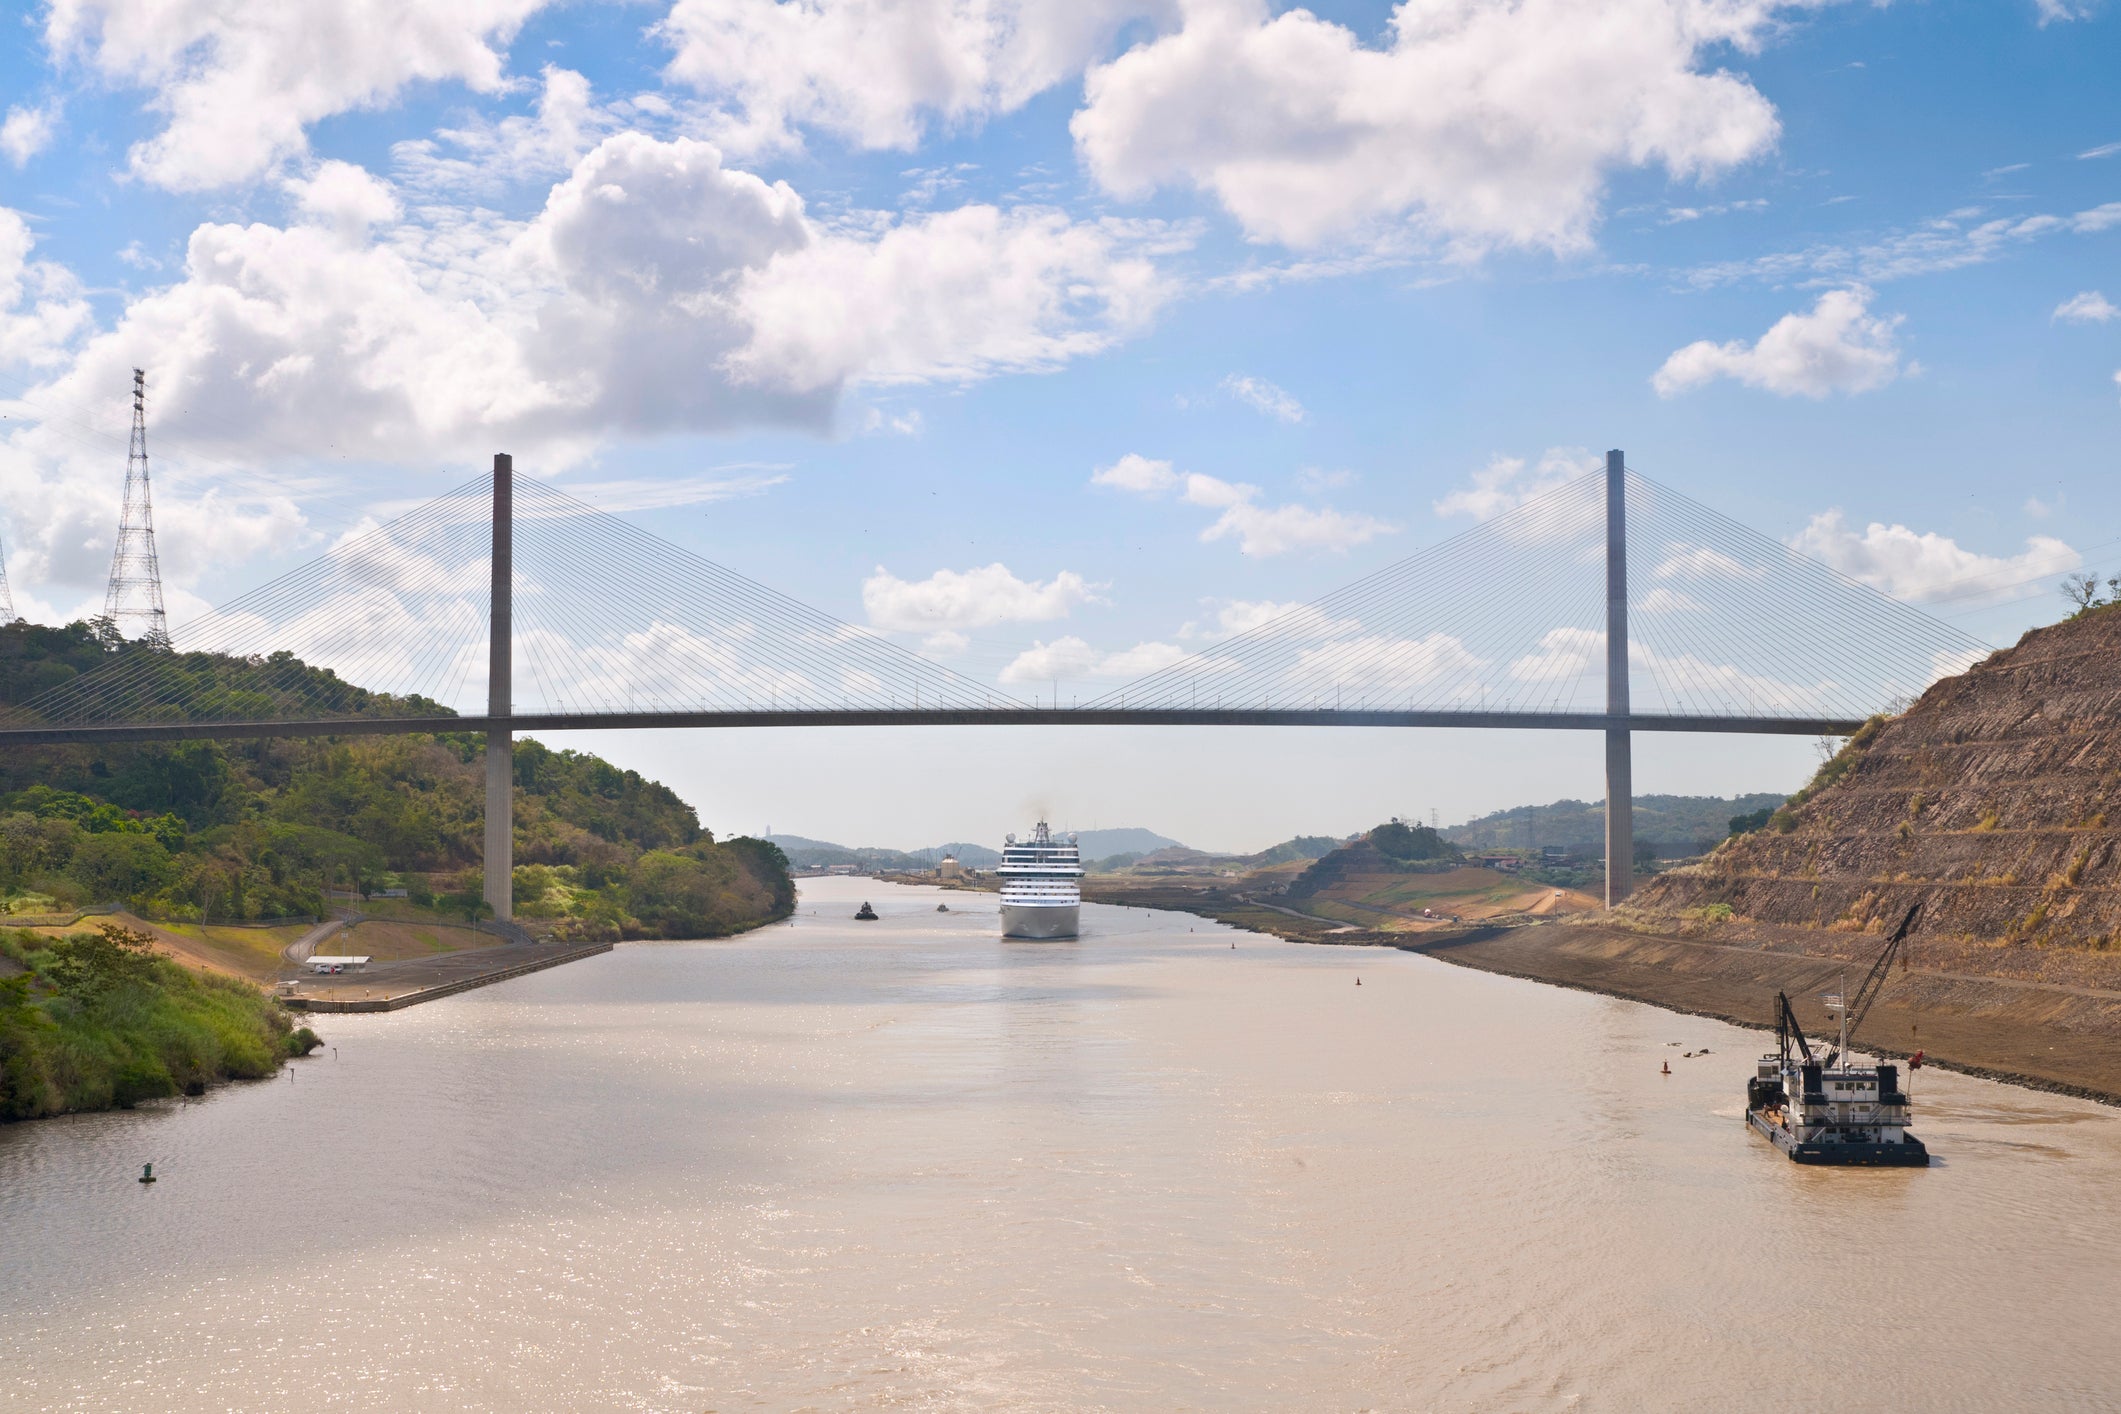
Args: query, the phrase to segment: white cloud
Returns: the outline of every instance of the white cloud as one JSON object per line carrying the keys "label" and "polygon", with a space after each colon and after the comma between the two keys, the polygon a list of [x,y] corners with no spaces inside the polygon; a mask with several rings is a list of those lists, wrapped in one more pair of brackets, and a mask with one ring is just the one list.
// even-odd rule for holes
{"label": "white cloud", "polygon": [[2121,224],[2121,202],[2109,202],[2068,215],[2040,214],[1983,218],[1984,208],[1967,206],[1863,245],[1820,244],[1804,249],[1697,267],[1686,275],[1687,283],[1704,289],[1745,280],[1761,280],[1777,284],[1846,282],[1874,283],[1964,268],[1996,260],[2039,239],[2061,234],[2093,235]]}
{"label": "white cloud", "polygon": [[[766,426],[829,431],[848,384],[933,377],[959,381],[1019,367],[1044,367],[1116,337],[1111,324],[1077,326],[1098,316],[1100,280],[1113,271],[1136,310],[1140,268],[1115,255],[1110,271],[1096,268],[1097,255],[1128,237],[1100,224],[1083,235],[1057,215],[976,208],[903,223],[880,217],[876,234],[818,225],[793,189],[726,166],[709,144],[614,134],[584,156],[527,221],[447,202],[400,203],[393,189],[351,164],[324,163],[291,187],[292,223],[202,224],[191,233],[180,265],[101,328],[66,270],[31,258],[29,227],[15,212],[0,211],[0,362],[38,368],[42,380],[0,431],[0,483],[29,582],[92,583],[105,566],[119,485],[107,475],[109,453],[38,420],[41,408],[120,407],[134,366],[150,370],[150,409],[169,471],[171,450],[228,463],[283,457],[292,446],[408,467],[481,465],[498,445],[531,474],[561,473],[611,437]],[[186,528],[175,501],[162,513],[165,573],[174,586],[196,565],[290,545],[302,522],[279,501],[218,503],[225,525]]]}
{"label": "white cloud", "polygon": [[801,128],[817,128],[866,148],[911,149],[931,126],[962,129],[1017,108],[1103,54],[1121,28],[1137,20],[1167,21],[1179,10],[1178,0],[679,0],[656,30],[675,50],[667,72],[702,92],[719,109],[714,135],[735,149],[793,145]]}
{"label": "white cloud", "polygon": [[1287,674],[1289,680],[1311,687],[1323,686],[1349,690],[1393,690],[1432,686],[1457,677],[1467,677],[1487,664],[1456,637],[1437,631],[1416,639],[1375,635],[1344,639],[1303,651]]}
{"label": "white cloud", "polygon": [[[203,453],[243,457],[271,447],[329,445],[336,454],[414,464],[477,459],[504,438],[529,466],[553,472],[606,436],[766,425],[828,429],[843,387],[857,381],[954,380],[1053,364],[1106,344],[1145,317],[1155,276],[1148,259],[1119,252],[1126,235],[1047,212],[971,207],[861,233],[820,227],[793,189],[726,166],[710,144],[628,132],[607,137],[579,161],[529,221],[512,222],[473,207],[428,203],[401,214],[394,190],[357,166],[329,161],[290,188],[301,218],[294,224],[203,224],[192,233],[178,277],[134,299],[43,390],[54,405],[100,405],[137,364],[155,374],[159,423]],[[7,355],[53,345],[11,338]]]}
{"label": "white cloud", "polygon": [[1274,623],[1277,638],[1313,637],[1321,639],[1345,636],[1360,631],[1361,623],[1355,620],[1333,620],[1315,606],[1299,602],[1254,601],[1234,600],[1217,602],[1205,601],[1215,610],[1212,622],[1189,621],[1179,629],[1179,638],[1191,640],[1205,639],[1214,640],[1247,633]]}
{"label": "white cloud", "polygon": [[1534,468],[1522,458],[1494,454],[1487,465],[1472,474],[1470,485],[1453,491],[1432,503],[1437,516],[1468,515],[1481,522],[1533,500],[1603,465],[1602,459],[1580,446],[1548,448]]}
{"label": "white cloud", "polygon": [[1897,598],[1918,602],[1952,591],[2002,590],[2043,575],[2071,570],[2081,563],[2081,556],[2062,540],[2045,535],[2029,537],[2024,552],[2015,556],[1990,556],[1967,550],[1948,537],[1933,532],[1919,533],[1903,525],[1872,522],[1860,533],[1848,525],[1842,512],[1837,509],[1819,513],[1789,542],[1794,549]]}
{"label": "white cloud", "polygon": [[54,103],[36,107],[21,105],[10,107],[0,125],[0,153],[16,168],[21,168],[48,146],[56,128],[57,107]]}
{"label": "white cloud", "polygon": [[539,97],[532,115],[513,115],[494,121],[479,119],[461,129],[442,129],[435,138],[402,141],[392,146],[392,163],[406,183],[427,190],[493,192],[512,182],[564,174],[616,125],[617,118],[594,102],[588,80],[576,72],[549,65],[543,72]]}
{"label": "white cloud", "polygon": [[1693,612],[1702,610],[1705,606],[1685,593],[1662,586],[1657,586],[1636,605],[1641,611],[1658,614]]}
{"label": "white cloud", "polygon": [[1229,509],[1248,503],[1259,494],[1259,488],[1243,483],[1236,483],[1199,473],[1185,473],[1181,479],[1183,487],[1182,499],[1192,505],[1213,509]]}
{"label": "white cloud", "polygon": [[1316,467],[1304,467],[1297,474],[1297,482],[1302,489],[1315,494],[1330,490],[1347,488],[1355,484],[1359,479],[1358,473],[1348,469],[1328,469]]}
{"label": "white cloud", "polygon": [[1833,393],[1851,394],[1875,389],[1893,381],[1903,370],[1895,332],[1905,316],[1872,316],[1868,310],[1870,291],[1860,286],[1824,292],[1811,312],[1786,315],[1754,343],[1699,341],[1674,352],[1652,378],[1653,387],[1664,398],[1724,377],[1783,396],[1825,397]]}
{"label": "white cloud", "polygon": [[862,584],[862,601],[871,626],[888,631],[928,632],[986,627],[1002,623],[1035,622],[1064,618],[1079,604],[1098,602],[1097,586],[1073,571],[1062,571],[1046,582],[1021,580],[1000,562],[965,571],[939,570],[923,581],[904,581],[880,567]]}
{"label": "white cloud", "polygon": [[1788,7],[1765,0],[1509,0],[1505,3],[1402,3],[1393,11],[1386,42],[1369,48],[1351,30],[1299,8],[1272,15],[1265,0],[1191,0],[1182,30],[1139,46],[1087,74],[1085,105],[1070,125],[1084,160],[1104,188],[1130,198],[1176,183],[1210,190],[1253,238],[1301,246],[1402,225],[1468,252],[1502,244],[1576,251],[1587,246],[1609,172],[1655,165],[1681,180],[1710,176],[1770,150],[1780,131],[1771,104],[1744,79],[1712,64],[1717,54],[1754,49]]}
{"label": "white cloud", "polygon": [[1513,679],[1530,682],[1572,679],[1585,672],[1595,663],[1602,664],[1606,637],[1602,630],[1564,627],[1550,630],[1542,635],[1537,649],[1512,661],[1508,672]]}
{"label": "white cloud", "polygon": [[1294,424],[1304,421],[1306,412],[1302,404],[1285,390],[1269,381],[1246,375],[1232,374],[1223,379],[1221,386],[1225,391],[1264,415],[1285,423]]}
{"label": "white cloud", "polygon": [[89,328],[92,314],[78,282],[62,266],[30,258],[36,240],[25,217],[10,208],[0,207],[0,366],[50,366],[63,358],[72,343]]}
{"label": "white cloud", "polygon": [[[1731,664],[1711,661],[1691,652],[1666,654],[1638,638],[1628,643],[1630,668],[1649,673],[1653,684],[1685,684],[1689,710],[1698,711],[1713,703],[1717,708],[1784,711],[1825,710],[1834,691],[1834,683],[1801,684],[1747,672]],[[1590,673],[1603,677],[1607,635],[1600,629],[1565,627],[1544,632],[1536,650],[1512,661],[1508,675],[1521,682],[1556,684]],[[1665,689],[1660,685],[1651,689],[1661,694]],[[1638,697],[1638,711],[1646,704]]]}
{"label": "white cloud", "polygon": [[2054,311],[2050,319],[2084,323],[2104,323],[2121,316],[2121,308],[2110,302],[2100,291],[2084,291],[2064,301]]}
{"label": "white cloud", "polygon": [[365,241],[371,227],[396,223],[404,212],[391,185],[357,166],[335,159],[322,162],[310,177],[289,180],[285,185],[301,214],[316,223],[334,229],[351,242]]}
{"label": "white cloud", "polygon": [[972,205],[945,212],[911,215],[878,234],[821,232],[744,273],[734,296],[756,332],[731,365],[747,376],[805,392],[856,379],[874,382],[970,380],[1001,371],[1041,371],[1105,349],[1144,327],[1173,290],[1138,244],[1143,230],[1118,222],[1076,223],[1058,209]]}
{"label": "white cloud", "polygon": [[1005,684],[1035,684],[1086,679],[1130,679],[1169,666],[1189,656],[1183,648],[1158,642],[1141,642],[1131,648],[1108,653],[1096,649],[1079,637],[1067,636],[1049,643],[1041,641],[1021,653],[1000,671],[999,681]]}
{"label": "white cloud", "polygon": [[2078,154],[2079,160],[2096,160],[2121,153],[2121,141],[2097,146]]}
{"label": "white cloud", "polygon": [[1178,484],[1178,478],[1170,461],[1145,458],[1136,453],[1124,454],[1114,465],[1094,470],[1091,480],[1093,484],[1143,494],[1152,494],[1166,491]]}
{"label": "white cloud", "polygon": [[2043,28],[2052,23],[2089,19],[2096,11],[2094,0],[2032,0],[2039,25]]}
{"label": "white cloud", "polygon": [[1735,212],[1748,212],[1764,210],[1768,205],[1766,198],[1754,198],[1694,207],[1667,207],[1661,219],[1661,224],[1670,225],[1681,224]]}
{"label": "white cloud", "polygon": [[783,467],[738,465],[707,472],[654,479],[632,478],[567,483],[566,493],[601,510],[616,513],[706,504],[760,495],[791,480]]}
{"label": "white cloud", "polygon": [[1129,453],[1110,466],[1093,471],[1091,483],[1155,497],[1176,489],[1185,503],[1222,512],[1199,536],[1204,543],[1234,538],[1245,555],[1270,556],[1301,549],[1346,550],[1397,528],[1370,516],[1291,504],[1271,507],[1258,504],[1261,488],[1198,473],[1175,471],[1170,463]]}
{"label": "white cloud", "polygon": [[502,49],[544,0],[342,0],[224,0],[211,4],[170,4],[163,0],[52,0],[45,19],[46,41],[55,55],[79,57],[106,80],[151,89],[150,107],[168,120],[161,131],[131,148],[132,172],[157,185],[178,190],[202,190],[246,181],[307,150],[307,125],[332,115],[387,103],[415,81],[458,81],[479,92],[496,92],[503,84]]}
{"label": "white cloud", "polygon": [[1664,556],[1652,571],[1652,577],[1660,579],[1759,579],[1766,573],[1765,567],[1745,565],[1723,552],[1710,547],[1684,542],[1672,542],[1664,547]]}
{"label": "white cloud", "polygon": [[1244,555],[1267,557],[1298,550],[1327,550],[1339,553],[1396,529],[1392,525],[1368,515],[1290,504],[1266,508],[1246,500],[1230,505],[1216,522],[1200,535],[1204,542],[1234,537]]}
{"label": "white cloud", "polygon": [[900,414],[888,414],[878,407],[870,406],[864,410],[862,421],[862,431],[868,435],[890,434],[908,436],[919,436],[923,429],[924,419],[919,409],[910,409]]}

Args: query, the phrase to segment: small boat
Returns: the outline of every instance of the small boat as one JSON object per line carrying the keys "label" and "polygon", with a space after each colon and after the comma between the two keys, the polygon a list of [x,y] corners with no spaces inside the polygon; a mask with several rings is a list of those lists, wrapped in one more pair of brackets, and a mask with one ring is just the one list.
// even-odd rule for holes
{"label": "small boat", "polygon": [[868,902],[864,901],[854,916],[855,920],[872,921],[877,920],[879,916]]}
{"label": "small boat", "polygon": [[950,911],[947,904],[938,903],[936,911],[940,913],[946,913]]}

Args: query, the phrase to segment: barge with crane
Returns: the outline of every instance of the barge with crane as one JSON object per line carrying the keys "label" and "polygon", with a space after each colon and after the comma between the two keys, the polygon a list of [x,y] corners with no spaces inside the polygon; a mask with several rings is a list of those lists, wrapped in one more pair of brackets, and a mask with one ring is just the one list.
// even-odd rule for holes
{"label": "barge with crane", "polygon": [[[1925,1144],[1908,1130],[1912,1101],[1901,1083],[1900,1067],[1891,1063],[1854,1064],[1849,1042],[1884,985],[1892,961],[1913,926],[1921,906],[1912,907],[1875,961],[1852,999],[1844,985],[1840,995],[1825,999],[1839,1019],[1839,1042],[1820,1059],[1801,1028],[1786,992],[1777,992],[1776,1029],[1779,1049],[1763,1056],[1747,1090],[1746,1121],[1797,1163],[1860,1166],[1927,1166],[1931,1159]],[[1909,1060],[1910,1073],[1922,1064],[1919,1052]]]}

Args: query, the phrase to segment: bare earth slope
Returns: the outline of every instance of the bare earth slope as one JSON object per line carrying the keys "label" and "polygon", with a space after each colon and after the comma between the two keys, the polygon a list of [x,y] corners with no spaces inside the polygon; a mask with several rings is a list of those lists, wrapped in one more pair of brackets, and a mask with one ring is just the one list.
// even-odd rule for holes
{"label": "bare earth slope", "polygon": [[1919,901],[1924,907],[1920,935],[1941,940],[2107,951],[2121,934],[2121,610],[2107,609],[2027,634],[2019,644],[1932,686],[1906,714],[1867,726],[1810,790],[1762,831],[1730,841],[1701,865],[1660,876],[1641,891],[1630,911],[1648,922],[1724,903],[1738,921],[1841,931],[1879,931]]}

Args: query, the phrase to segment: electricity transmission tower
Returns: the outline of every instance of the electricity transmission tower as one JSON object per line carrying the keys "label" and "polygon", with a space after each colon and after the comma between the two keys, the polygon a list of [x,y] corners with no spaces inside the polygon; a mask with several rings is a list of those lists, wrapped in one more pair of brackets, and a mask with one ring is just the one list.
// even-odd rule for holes
{"label": "electricity transmission tower", "polygon": [[133,418],[121,521],[111,566],[104,616],[121,634],[129,622],[140,625],[139,637],[152,647],[166,648],[170,645],[154,536],[144,414],[144,370],[134,369]]}
{"label": "electricity transmission tower", "polygon": [[6,570],[4,543],[0,543],[0,625],[12,623],[17,617],[12,601]]}

